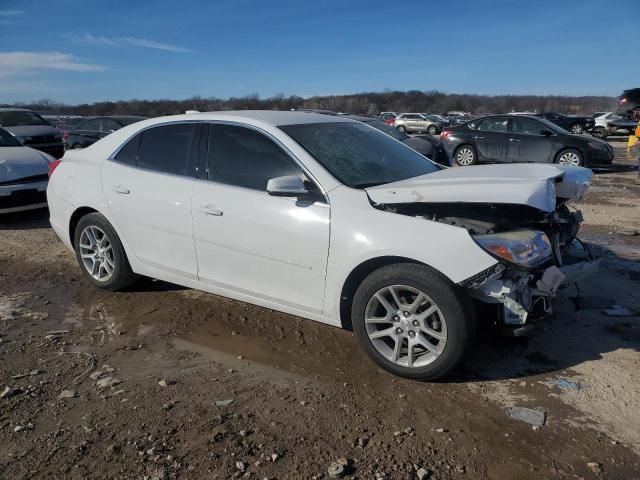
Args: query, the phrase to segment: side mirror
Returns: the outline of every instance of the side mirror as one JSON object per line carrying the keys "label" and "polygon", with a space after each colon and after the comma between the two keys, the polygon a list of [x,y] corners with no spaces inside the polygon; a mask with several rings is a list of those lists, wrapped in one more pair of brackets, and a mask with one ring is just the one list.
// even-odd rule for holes
{"label": "side mirror", "polygon": [[307,195],[310,192],[306,189],[304,182],[300,176],[293,175],[291,176],[283,176],[269,179],[267,185],[267,192],[269,195],[278,196],[295,197]]}
{"label": "side mirror", "polygon": [[553,134],[551,131],[543,129],[540,132],[541,135],[547,137],[552,136]]}

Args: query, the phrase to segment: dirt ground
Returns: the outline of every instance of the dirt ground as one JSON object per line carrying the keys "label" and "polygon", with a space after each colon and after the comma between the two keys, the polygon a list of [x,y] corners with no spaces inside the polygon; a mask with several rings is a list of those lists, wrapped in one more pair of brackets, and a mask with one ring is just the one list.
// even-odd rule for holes
{"label": "dirt ground", "polygon": [[[615,168],[596,173],[592,189],[581,206],[585,219],[582,237],[604,253],[601,274],[559,293],[554,318],[540,323],[529,339],[502,338],[490,328],[482,328],[477,353],[455,377],[439,384],[402,380],[380,370],[364,356],[350,332],[258,307],[148,279],[125,292],[109,293],[93,288],[82,277],[75,260],[50,229],[46,210],[0,218],[0,390],[10,389],[0,400],[0,478],[13,479],[229,479],[326,479],[331,462],[346,462],[345,478],[379,479],[629,479],[640,478],[640,319],[637,315],[618,317],[604,315],[603,308],[613,304],[640,310],[640,236],[624,236],[621,230],[640,229],[639,189],[630,161],[623,159],[623,142],[612,142],[620,153]],[[539,429],[509,417],[505,409],[515,406],[545,410],[547,423]]]}

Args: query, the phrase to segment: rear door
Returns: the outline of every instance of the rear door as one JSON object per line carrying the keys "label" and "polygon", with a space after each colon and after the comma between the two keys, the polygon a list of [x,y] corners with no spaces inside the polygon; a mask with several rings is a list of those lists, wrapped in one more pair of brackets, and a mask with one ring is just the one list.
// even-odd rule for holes
{"label": "rear door", "polygon": [[102,169],[103,191],[117,227],[138,260],[152,267],[195,280],[197,271],[191,215],[191,201],[195,174],[196,142],[198,129],[196,123],[174,123],[149,128],[136,135],[116,155],[114,159],[104,162]]}
{"label": "rear door", "polygon": [[550,131],[543,124],[531,119],[514,116],[511,121],[511,134],[509,135],[508,154],[508,162],[546,162],[550,160],[552,141],[552,137],[541,134],[544,131]]}
{"label": "rear door", "polygon": [[476,131],[471,135],[479,155],[481,161],[498,162],[506,162],[508,157],[508,145],[509,133],[508,129],[509,117],[488,117],[479,121],[476,127]]}

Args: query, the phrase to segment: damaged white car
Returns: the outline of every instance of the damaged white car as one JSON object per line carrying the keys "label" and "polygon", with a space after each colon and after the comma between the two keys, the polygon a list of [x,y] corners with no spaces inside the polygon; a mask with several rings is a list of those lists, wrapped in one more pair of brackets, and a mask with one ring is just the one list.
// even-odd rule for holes
{"label": "damaged white car", "polygon": [[363,348],[380,366],[396,374],[417,379],[439,379],[463,362],[474,342],[478,305],[495,305],[495,321],[520,334],[539,316],[549,311],[557,289],[597,268],[597,261],[570,259],[566,254],[574,245],[582,217],[568,205],[583,196],[591,180],[590,169],[537,164],[481,166],[443,169],[396,140],[361,122],[306,112],[246,111],[202,113],[151,119],[121,129],[82,151],[69,151],[52,176],[47,190],[52,225],[59,237],[73,251],[86,278],[96,286],[117,291],[142,274],[353,330]]}

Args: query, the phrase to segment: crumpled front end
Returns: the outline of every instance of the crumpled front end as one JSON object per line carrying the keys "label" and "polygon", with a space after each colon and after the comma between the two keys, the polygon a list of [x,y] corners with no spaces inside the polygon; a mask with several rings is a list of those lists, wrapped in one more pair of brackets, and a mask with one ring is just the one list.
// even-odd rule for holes
{"label": "crumpled front end", "polygon": [[486,275],[477,275],[461,283],[471,297],[486,303],[501,304],[499,322],[508,328],[512,334],[521,335],[529,331],[532,326],[532,321],[552,312],[551,299],[555,297],[558,290],[590,276],[597,272],[600,266],[600,258],[596,258],[577,239],[571,246],[563,259],[564,263],[560,266],[547,263],[543,266],[526,270],[510,267],[500,263]]}

